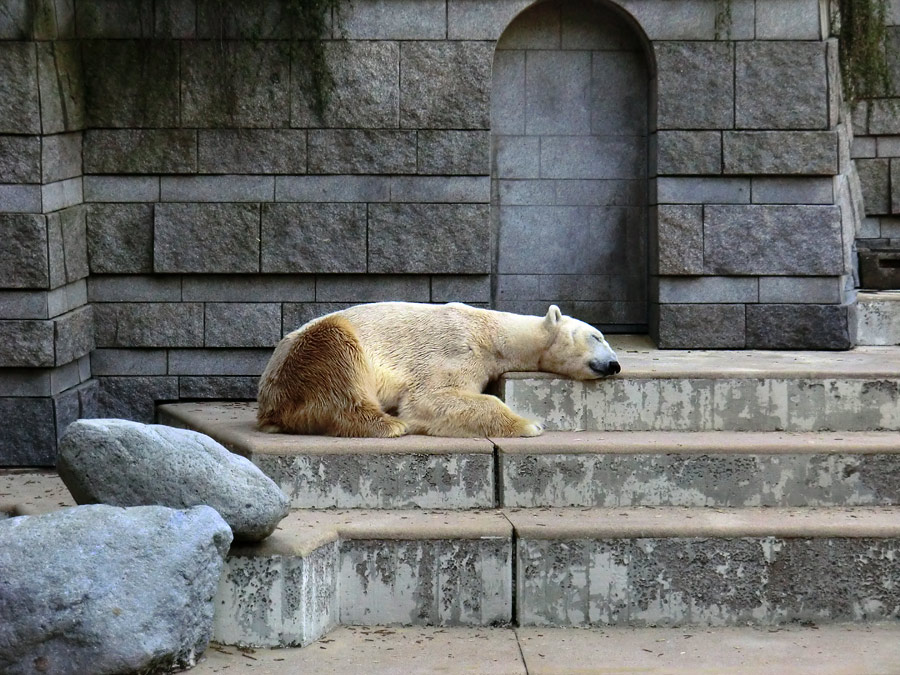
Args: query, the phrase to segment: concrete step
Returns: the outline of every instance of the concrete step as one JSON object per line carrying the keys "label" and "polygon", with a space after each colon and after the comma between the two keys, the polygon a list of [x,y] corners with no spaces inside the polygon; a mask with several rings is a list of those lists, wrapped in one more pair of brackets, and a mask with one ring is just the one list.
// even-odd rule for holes
{"label": "concrete step", "polygon": [[900,555],[900,508],[888,507],[725,510],[669,507],[614,509],[508,509],[478,512],[390,511],[295,511],[272,537],[259,545],[235,547],[229,555],[216,600],[215,640],[228,644],[275,647],[307,644],[337,625],[397,625],[488,626],[513,622],[522,626],[710,626],[881,621],[900,618],[900,590],[896,583],[896,561]]}
{"label": "concrete step", "polygon": [[620,375],[593,382],[576,382],[545,374],[509,373],[498,382],[498,393],[518,414],[543,421],[549,430],[630,431],[857,431],[900,430],[900,347],[860,347],[848,352],[709,351],[658,350],[645,338],[634,336],[611,336],[610,343],[616,348],[622,368]]}
{"label": "concrete step", "polygon": [[494,507],[637,506],[771,506],[900,504],[900,436],[893,432],[548,432],[539,438],[445,439],[418,436],[395,439],[349,439],[265,434],[254,430],[255,403],[191,403],[160,406],[159,421],[204,432],[236,452],[250,458],[288,494],[294,508],[432,508],[473,509]]}
{"label": "concrete step", "polygon": [[248,458],[275,481],[289,497],[294,508],[445,508],[460,509],[489,508],[495,505],[494,445],[487,439],[459,439],[410,436],[394,439],[354,439],[261,433],[255,429],[256,403],[179,403],[159,406],[157,416],[160,423],[206,433],[232,451]]}
{"label": "concrete step", "polygon": [[858,293],[857,316],[857,340],[859,345],[900,345],[900,291],[869,291]]}
{"label": "concrete step", "polygon": [[606,627],[602,629],[524,628],[448,628],[383,626],[338,628],[307,648],[243,650],[213,644],[190,673],[197,674],[248,672],[255,675],[294,675],[299,672],[326,675],[365,673],[372,675],[430,675],[437,672],[449,675],[619,675],[638,673],[655,675],[885,675],[897,672],[900,659],[900,621],[870,624],[841,624],[817,626],[735,627],[692,629]]}
{"label": "concrete step", "polygon": [[539,438],[497,439],[500,503],[506,507],[714,506],[819,506],[900,505],[900,435],[894,432],[547,432]]}
{"label": "concrete step", "polygon": [[257,545],[234,546],[228,555],[215,602],[214,639],[225,644],[273,647],[304,645],[322,636],[338,624],[369,625],[373,624],[482,626],[508,624],[512,619],[512,526],[500,511],[297,511],[287,517],[272,536]]}

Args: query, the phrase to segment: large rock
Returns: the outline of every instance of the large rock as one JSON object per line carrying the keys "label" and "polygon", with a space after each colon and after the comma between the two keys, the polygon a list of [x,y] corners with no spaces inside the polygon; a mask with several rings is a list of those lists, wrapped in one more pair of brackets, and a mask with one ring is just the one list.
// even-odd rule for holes
{"label": "large rock", "polygon": [[227,525],[214,510],[202,506],[182,512],[158,506],[127,509],[98,505],[71,508],[45,515],[13,518],[0,521],[0,672],[12,675],[22,673],[71,674],[143,673],[193,665],[210,640],[215,596],[225,556],[232,538]]}
{"label": "large rock", "polygon": [[149,425],[118,419],[78,420],[70,425],[60,440],[58,468],[61,477],[78,504],[103,503],[118,506],[132,506],[156,504],[177,508],[208,505],[217,510],[233,530],[235,538],[246,541],[261,540],[270,534],[289,511],[289,501],[276,484],[247,459],[231,453],[213,439],[197,432],[158,425]]}

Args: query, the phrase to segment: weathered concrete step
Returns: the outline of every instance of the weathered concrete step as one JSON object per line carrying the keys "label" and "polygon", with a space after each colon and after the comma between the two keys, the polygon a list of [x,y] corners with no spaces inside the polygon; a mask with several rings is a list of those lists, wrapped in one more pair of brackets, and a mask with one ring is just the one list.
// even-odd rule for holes
{"label": "weathered concrete step", "polygon": [[715,506],[819,506],[900,505],[900,435],[894,432],[546,432],[542,437],[526,439],[493,439],[498,448],[500,501],[505,507]]}
{"label": "weathered concrete step", "polygon": [[295,511],[282,522],[275,534],[260,544],[232,548],[227,559],[216,599],[214,639],[222,643],[255,646],[300,646],[316,639],[338,624],[464,625],[483,626],[509,623],[512,618],[512,527],[501,512],[369,511]]}
{"label": "weathered concrete step", "polygon": [[900,291],[882,291],[878,292],[858,292],[857,317],[857,340],[859,345],[900,345]]}
{"label": "weathered concrete step", "polygon": [[900,618],[900,586],[896,582],[896,562],[900,556],[900,509],[889,507],[778,509],[666,509],[553,509],[505,511],[516,532],[516,619],[519,625],[596,626],[778,625],[795,622],[879,621]]}
{"label": "weathered concrete step", "polygon": [[900,347],[862,347],[846,352],[704,351],[659,350],[636,336],[611,336],[610,341],[617,350],[622,368],[620,375],[598,381],[578,382],[535,373],[509,373],[500,379],[497,393],[521,415],[543,421],[549,430],[636,431],[661,430],[684,431],[866,431],[900,429]]}
{"label": "weathered concrete step", "polygon": [[256,650],[249,654],[230,647],[212,646],[190,673],[200,675],[248,670],[257,675],[335,674],[364,673],[371,675],[429,675],[437,672],[449,675],[572,675],[641,673],[649,675],[864,675],[896,673],[900,657],[900,622],[885,622],[872,624],[842,624],[815,626],[735,627],[694,629],[605,627],[601,629],[525,628],[447,628],[382,626],[337,628],[321,641],[304,649]]}
{"label": "weathered concrete step", "polygon": [[191,429],[207,434],[232,451],[247,457],[275,481],[289,497],[294,508],[447,508],[460,509],[489,508],[495,505],[494,445],[487,439],[458,439],[411,436],[395,439],[354,439],[261,433],[255,429],[256,403],[178,403],[158,407],[158,421],[163,424]]}

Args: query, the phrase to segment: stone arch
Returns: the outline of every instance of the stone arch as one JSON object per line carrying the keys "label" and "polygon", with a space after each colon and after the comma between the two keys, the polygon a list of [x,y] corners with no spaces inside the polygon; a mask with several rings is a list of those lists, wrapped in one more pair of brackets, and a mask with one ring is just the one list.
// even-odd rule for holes
{"label": "stone arch", "polygon": [[648,211],[649,143],[656,117],[651,95],[654,71],[649,42],[633,19],[612,3],[590,0],[546,0],[530,6],[509,24],[496,45],[492,81],[491,137],[492,219],[494,234],[493,303],[498,309],[536,314],[544,312],[551,301],[564,311],[610,331],[646,332],[648,320]]}

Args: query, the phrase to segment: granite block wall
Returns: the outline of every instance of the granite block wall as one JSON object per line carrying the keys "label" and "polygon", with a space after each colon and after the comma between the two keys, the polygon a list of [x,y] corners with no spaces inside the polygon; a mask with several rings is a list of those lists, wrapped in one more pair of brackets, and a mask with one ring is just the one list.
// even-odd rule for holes
{"label": "granite block wall", "polygon": [[383,300],[456,301],[539,314],[551,303],[609,330],[648,330],[660,346],[676,348],[847,348],[853,344],[853,242],[872,175],[890,178],[890,160],[876,155],[853,170],[850,123],[840,105],[835,42],[820,0],[732,0],[728,22],[717,0],[547,0],[355,0],[329,19],[324,52],[335,86],[320,116],[316,109],[307,46],[284,0],[39,0],[10,4],[0,17],[0,337],[1,464],[48,464],[54,461],[56,434],[71,418],[97,414],[152,421],[158,402],[185,399],[249,399],[276,340],[314,316],[360,302]]}

